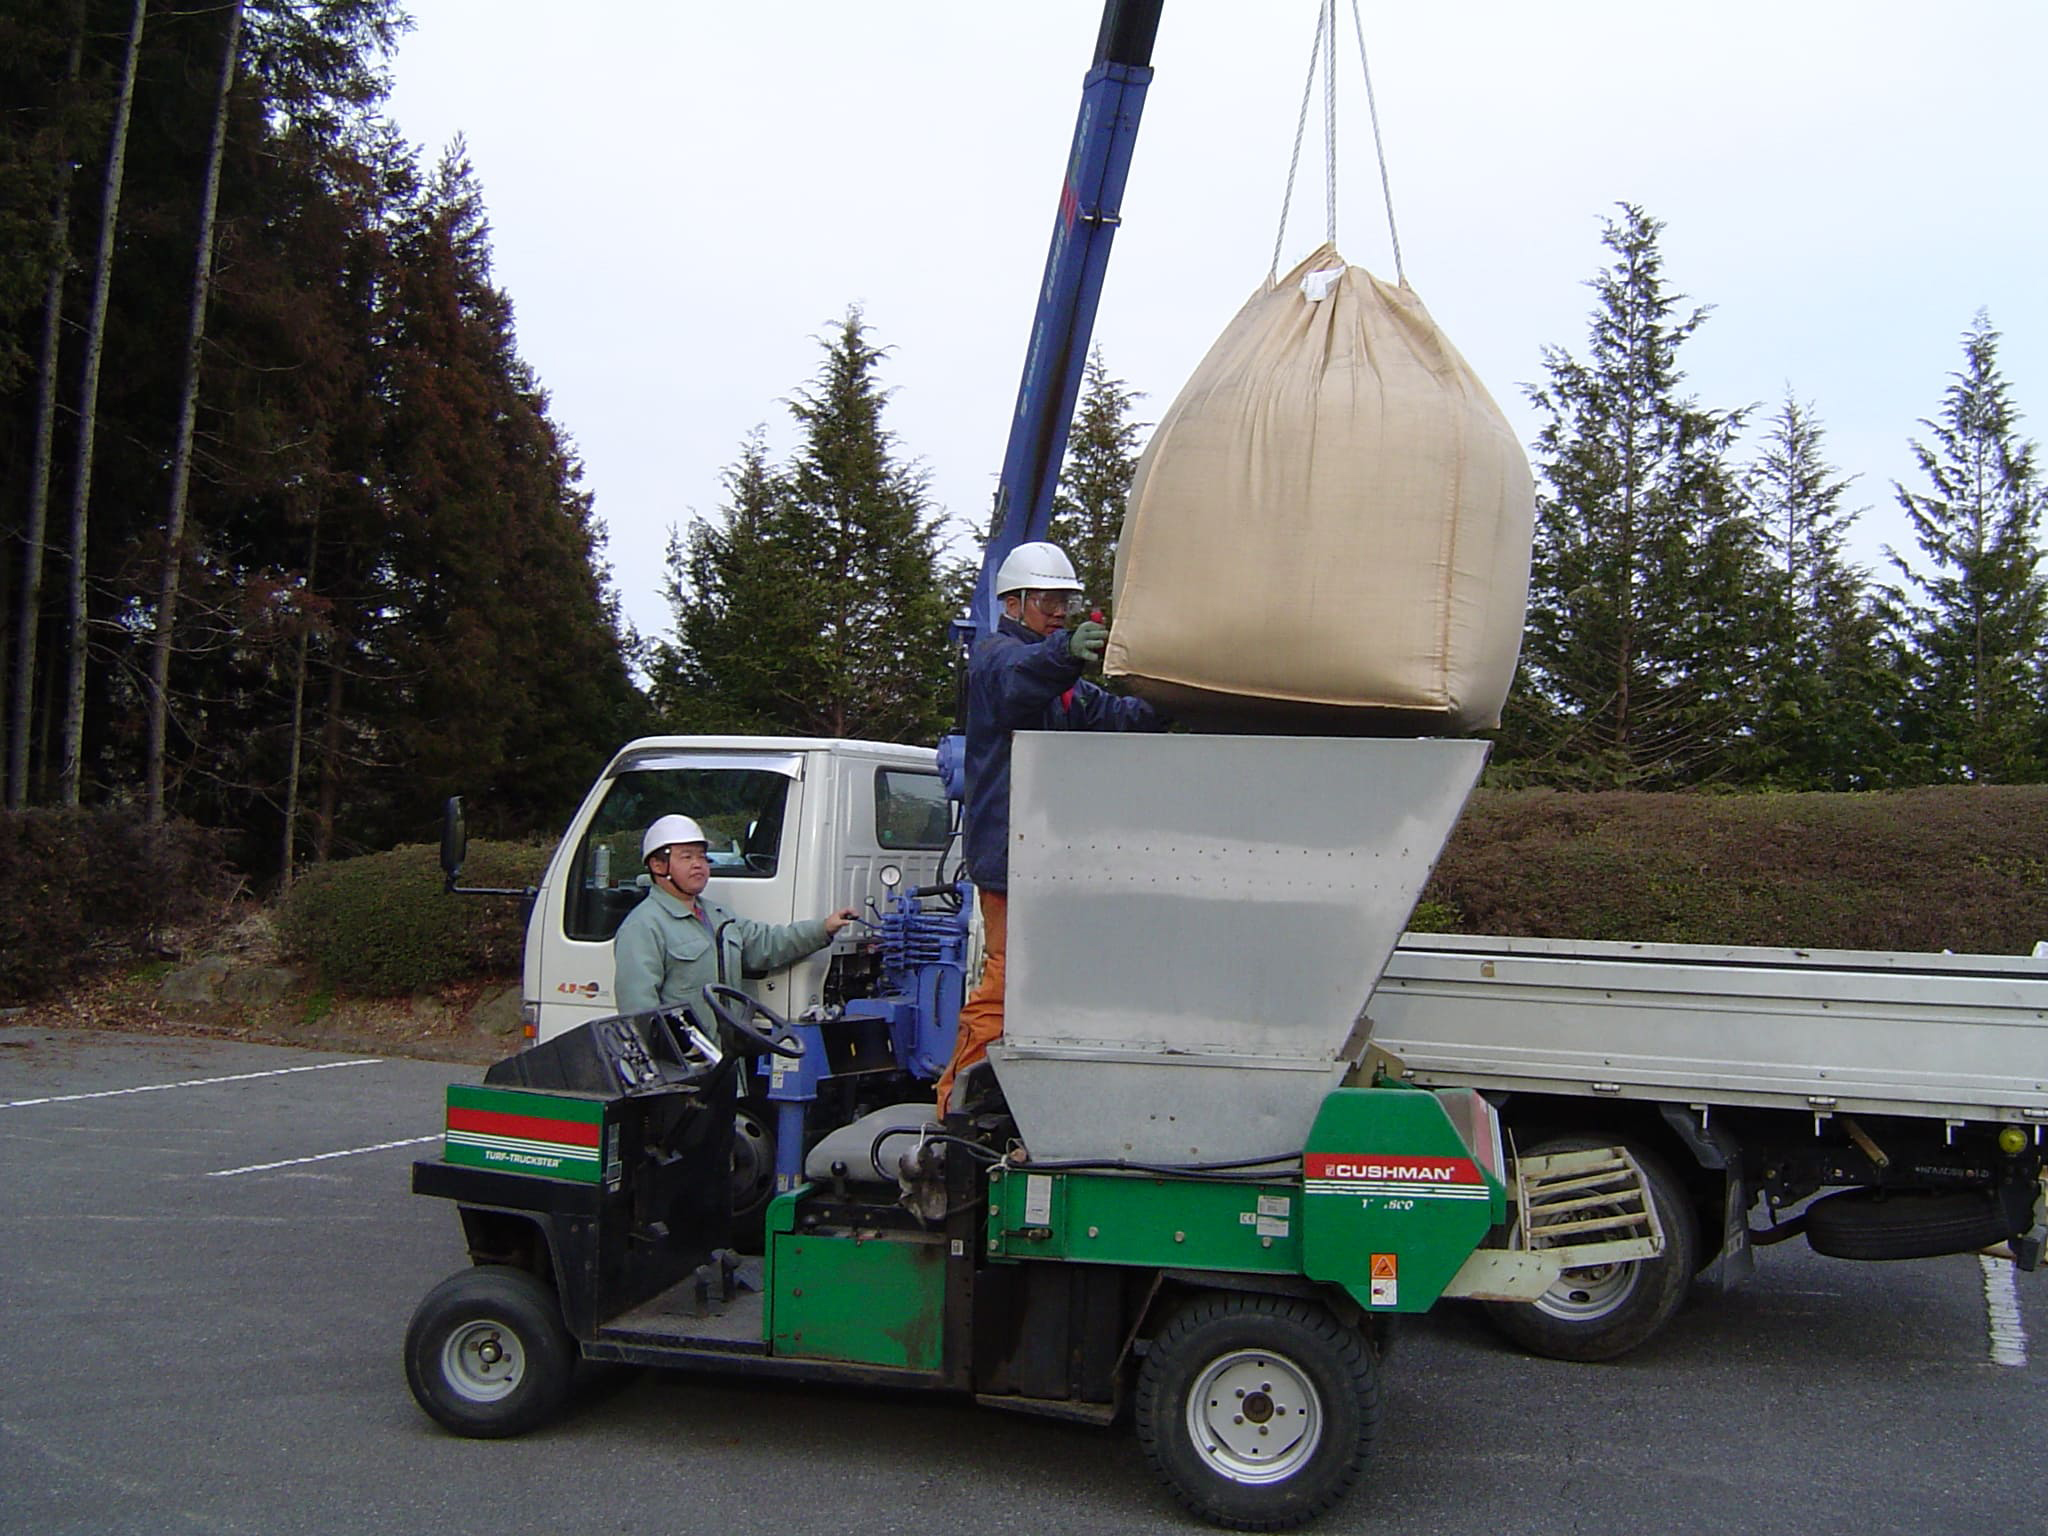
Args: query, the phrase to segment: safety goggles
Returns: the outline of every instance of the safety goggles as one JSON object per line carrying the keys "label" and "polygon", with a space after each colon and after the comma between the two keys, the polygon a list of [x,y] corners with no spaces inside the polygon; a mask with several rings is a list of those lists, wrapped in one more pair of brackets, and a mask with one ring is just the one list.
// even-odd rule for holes
{"label": "safety goggles", "polygon": [[1062,615],[1084,610],[1086,606],[1084,593],[1072,590],[1030,592],[1025,595],[1025,601],[1045,615]]}

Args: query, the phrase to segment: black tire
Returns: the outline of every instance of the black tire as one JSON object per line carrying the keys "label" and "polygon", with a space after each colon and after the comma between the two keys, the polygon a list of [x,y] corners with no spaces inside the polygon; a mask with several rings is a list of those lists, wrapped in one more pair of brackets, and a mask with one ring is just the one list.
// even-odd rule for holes
{"label": "black tire", "polygon": [[1284,1530],[1303,1523],[1335,1505],[1356,1483],[1378,1428],[1380,1407],[1375,1353],[1363,1336],[1311,1301],[1252,1293],[1207,1293],[1185,1305],[1153,1339],[1140,1374],[1135,1408],[1136,1432],[1149,1464],[1182,1503],[1204,1519],[1239,1530]]}
{"label": "black tire", "polygon": [[475,1438],[501,1438],[521,1434],[551,1419],[563,1405],[573,1379],[578,1350],[563,1323],[554,1294],[530,1273],[507,1267],[481,1265],[448,1278],[426,1296],[415,1311],[405,1338],[407,1384],[423,1410],[452,1433]]}
{"label": "black tire", "polygon": [[1973,1252],[2017,1235],[1995,1194],[1978,1190],[1889,1192],[1863,1190],[1839,1192],[1816,1201],[1806,1211],[1806,1237],[1817,1253],[1851,1260],[1900,1260]]}
{"label": "black tire", "polygon": [[1697,1217],[1689,1193],[1664,1161],[1638,1144],[1614,1138],[1575,1135],[1556,1138],[1528,1148],[1528,1156],[1622,1145],[1641,1167],[1665,1237],[1665,1250],[1659,1257],[1638,1262],[1567,1271],[1545,1296],[1534,1302],[1486,1302],[1488,1317],[1500,1333],[1530,1352],[1555,1359],[1583,1362],[1605,1361],[1630,1352],[1659,1332],[1683,1304],[1695,1273],[1699,1241]]}
{"label": "black tire", "polygon": [[735,1114],[732,1159],[732,1204],[731,1243],[747,1253],[762,1253],[766,1209],[775,1196],[775,1163],[777,1147],[774,1119],[775,1105],[742,1099]]}

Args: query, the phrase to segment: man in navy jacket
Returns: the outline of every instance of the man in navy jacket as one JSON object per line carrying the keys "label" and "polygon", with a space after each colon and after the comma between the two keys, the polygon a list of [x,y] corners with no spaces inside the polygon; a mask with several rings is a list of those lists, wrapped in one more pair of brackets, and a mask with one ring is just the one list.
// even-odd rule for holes
{"label": "man in navy jacket", "polygon": [[939,1114],[945,1114],[957,1075],[982,1057],[1003,1029],[1011,738],[1016,730],[1163,730],[1169,721],[1143,700],[1120,697],[1082,679],[1087,665],[1100,659],[1108,630],[1098,621],[1083,618],[1068,628],[1068,615],[1082,591],[1069,559],[1049,543],[1025,543],[1013,550],[999,568],[994,586],[1004,612],[995,631],[978,644],[969,666],[965,754],[965,861],[979,896],[984,932],[984,968],[980,983],[961,1009],[955,1052],[937,1087]]}

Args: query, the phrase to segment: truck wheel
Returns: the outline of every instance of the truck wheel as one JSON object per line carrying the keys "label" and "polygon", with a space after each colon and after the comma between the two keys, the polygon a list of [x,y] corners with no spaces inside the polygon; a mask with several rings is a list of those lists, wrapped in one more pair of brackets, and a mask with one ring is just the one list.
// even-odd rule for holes
{"label": "truck wheel", "polygon": [[428,1294],[415,1311],[406,1335],[405,1360],[408,1385],[422,1409],[447,1429],[470,1438],[499,1438],[517,1435],[544,1423],[558,1411],[570,1388],[577,1352],[551,1291],[528,1272],[501,1266],[480,1266],[448,1278]]}
{"label": "truck wheel", "polygon": [[746,1252],[761,1252],[765,1212],[775,1193],[776,1139],[772,1122],[773,1108],[742,1101],[735,1112],[732,1161],[732,1242]]}
{"label": "truck wheel", "polygon": [[1279,1530],[1294,1527],[1333,1506],[1356,1482],[1378,1427],[1378,1380],[1373,1351],[1361,1335],[1312,1302],[1255,1293],[1211,1293],[1182,1308],[1153,1340],[1139,1377],[1135,1414],[1138,1439],[1154,1471],[1191,1511],[1212,1522],[1240,1530]]}
{"label": "truck wheel", "polygon": [[1530,1156],[1623,1145],[1641,1167],[1665,1237],[1665,1251],[1653,1260],[1570,1269],[1537,1301],[1486,1303],[1488,1316],[1500,1332],[1532,1353],[1556,1359],[1586,1362],[1613,1359],[1635,1348],[1660,1331],[1683,1303],[1695,1271],[1699,1238],[1695,1211],[1684,1187],[1661,1159],[1631,1141],[1579,1135],[1556,1138],[1528,1149]]}

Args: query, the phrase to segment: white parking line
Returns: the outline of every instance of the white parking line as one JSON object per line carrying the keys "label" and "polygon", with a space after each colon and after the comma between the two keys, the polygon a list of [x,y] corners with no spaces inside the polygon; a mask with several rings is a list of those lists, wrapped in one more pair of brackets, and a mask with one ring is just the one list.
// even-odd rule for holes
{"label": "white parking line", "polygon": [[48,1104],[71,1102],[218,1084],[340,1068],[381,1064],[382,1058],[361,1059],[297,1066],[272,1070],[137,1086],[121,1089],[23,1099],[0,1102],[0,1110]]}
{"label": "white parking line", "polygon": [[437,1132],[430,1135],[317,1154],[267,1163],[223,1170],[210,1171],[206,1177],[226,1177],[266,1171],[410,1146],[441,1140],[443,1133]]}
{"label": "white parking line", "polygon": [[2026,1337],[2018,1303],[2013,1263],[1980,1254],[1988,1317],[1991,1362],[1998,1365],[2024,1367],[2027,1362]]}

